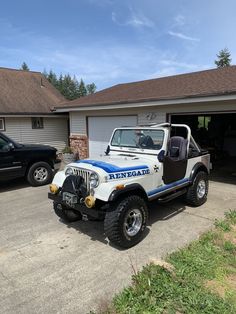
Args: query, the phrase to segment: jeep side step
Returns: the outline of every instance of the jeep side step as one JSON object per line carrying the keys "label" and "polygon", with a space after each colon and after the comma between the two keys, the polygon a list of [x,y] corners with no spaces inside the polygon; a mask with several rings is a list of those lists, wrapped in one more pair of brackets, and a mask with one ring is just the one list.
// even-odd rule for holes
{"label": "jeep side step", "polygon": [[186,193],[187,191],[186,187],[185,189],[181,189],[180,191],[175,192],[171,194],[168,194],[168,196],[162,197],[158,199],[159,202],[164,203],[168,202]]}

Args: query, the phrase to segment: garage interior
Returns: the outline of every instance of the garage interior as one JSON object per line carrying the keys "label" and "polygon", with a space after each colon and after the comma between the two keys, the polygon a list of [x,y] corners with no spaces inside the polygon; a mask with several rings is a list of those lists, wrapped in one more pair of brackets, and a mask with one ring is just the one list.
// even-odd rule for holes
{"label": "garage interior", "polygon": [[211,154],[212,170],[211,176],[213,180],[227,182],[236,184],[236,113],[207,113],[185,114],[170,114],[169,119],[170,123],[184,123],[190,126],[194,138],[201,147],[208,150]]}

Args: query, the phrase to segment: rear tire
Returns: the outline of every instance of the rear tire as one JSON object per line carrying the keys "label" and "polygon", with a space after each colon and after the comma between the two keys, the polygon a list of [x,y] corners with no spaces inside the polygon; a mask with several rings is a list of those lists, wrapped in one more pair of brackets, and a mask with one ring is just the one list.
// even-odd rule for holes
{"label": "rear tire", "polygon": [[56,203],[54,203],[54,210],[57,216],[61,218],[63,221],[68,222],[74,222],[82,219],[82,217],[81,213],[77,211],[72,209],[68,209],[64,206],[60,204]]}
{"label": "rear tire", "polygon": [[53,171],[51,167],[48,163],[44,162],[37,162],[30,166],[29,170],[28,168],[27,176],[27,180],[31,186],[40,186],[45,185],[51,182],[53,177]]}
{"label": "rear tire", "polygon": [[186,196],[186,200],[187,204],[188,204],[195,207],[200,206],[205,203],[207,199],[208,191],[209,184],[208,177],[207,173],[201,171],[197,173],[194,179],[193,183],[188,189]]}
{"label": "rear tire", "polygon": [[111,208],[110,211],[107,211],[104,222],[105,233],[110,241],[116,245],[123,248],[129,248],[137,244],[142,238],[146,225],[148,217],[148,212],[146,204],[144,200],[138,196],[132,195],[114,204],[114,208]]}

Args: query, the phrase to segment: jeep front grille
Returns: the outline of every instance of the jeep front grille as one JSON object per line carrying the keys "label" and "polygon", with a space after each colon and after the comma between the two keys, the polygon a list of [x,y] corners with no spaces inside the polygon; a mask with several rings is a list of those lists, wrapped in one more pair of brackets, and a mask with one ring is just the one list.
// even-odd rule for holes
{"label": "jeep front grille", "polygon": [[90,190],[89,177],[91,173],[92,172],[84,169],[78,168],[73,168],[73,172],[75,176],[76,175],[83,177],[84,180],[87,188],[88,193]]}

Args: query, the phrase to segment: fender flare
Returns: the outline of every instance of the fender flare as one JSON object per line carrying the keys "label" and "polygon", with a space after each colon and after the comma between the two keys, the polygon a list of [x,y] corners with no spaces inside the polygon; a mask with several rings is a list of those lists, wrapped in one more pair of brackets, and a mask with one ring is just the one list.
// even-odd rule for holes
{"label": "fender flare", "polygon": [[[138,196],[139,195],[143,196],[145,200],[148,200],[148,197],[146,192],[143,187],[139,184],[137,183],[133,183],[135,184],[132,184],[125,186],[125,188],[121,190],[113,190],[109,197],[108,202],[113,202],[117,200],[121,195],[124,195],[128,193],[133,192],[138,192]],[[133,193],[135,194],[137,193]]]}
{"label": "fender flare", "polygon": [[195,164],[191,172],[189,179],[192,184],[196,175],[199,171],[203,171],[207,173],[208,174],[209,174],[209,170],[207,168],[202,162],[199,162]]}

